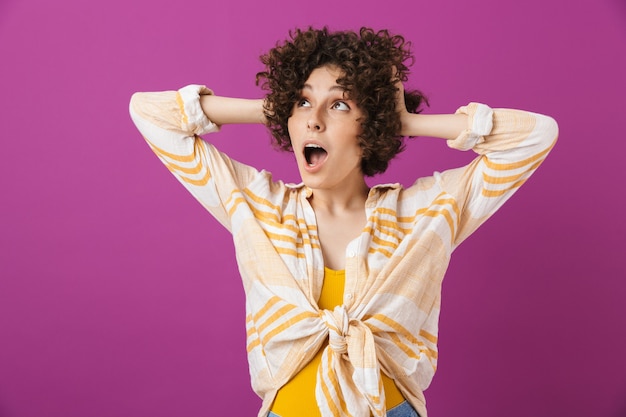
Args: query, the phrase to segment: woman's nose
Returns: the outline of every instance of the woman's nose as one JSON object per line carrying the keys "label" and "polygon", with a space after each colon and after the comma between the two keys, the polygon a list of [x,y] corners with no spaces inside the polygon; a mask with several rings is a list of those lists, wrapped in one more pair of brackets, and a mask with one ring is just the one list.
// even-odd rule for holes
{"label": "woman's nose", "polygon": [[308,119],[307,120],[307,128],[312,131],[319,131],[323,130],[324,126],[322,119],[318,111],[313,110],[310,114]]}
{"label": "woman's nose", "polygon": [[319,122],[315,120],[309,119],[307,126],[309,130],[319,131],[321,130],[321,126]]}

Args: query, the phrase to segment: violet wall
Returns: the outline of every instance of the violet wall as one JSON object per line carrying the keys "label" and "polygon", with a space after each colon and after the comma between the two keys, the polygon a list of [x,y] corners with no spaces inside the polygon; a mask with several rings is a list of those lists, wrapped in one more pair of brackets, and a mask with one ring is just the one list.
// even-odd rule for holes
{"label": "violet wall", "polygon": [[[310,25],[357,29],[362,25],[389,29],[412,40],[417,58],[409,85],[423,90],[431,97],[431,112],[451,112],[469,100],[542,112],[558,119],[561,139],[550,157],[519,194],[457,251],[444,284],[439,371],[426,395],[431,416],[571,416],[626,417],[626,262],[624,98],[626,89],[626,4],[623,0],[469,0],[370,2],[359,0],[302,2],[129,0],[87,1],[3,0],[0,4],[0,150],[0,417],[253,416],[261,403],[250,388],[246,361],[243,295],[228,234],[177,183],[146,146],[127,115],[128,100],[134,91],[174,89],[189,83],[205,83],[222,95],[258,97],[253,75],[261,68],[257,58],[292,28]],[[231,126],[214,138],[216,145],[239,160],[264,168],[291,182],[298,178],[290,157],[271,151],[267,134],[259,127]],[[442,141],[415,139],[380,181],[412,182],[415,177],[464,163],[471,155],[448,150]]]}

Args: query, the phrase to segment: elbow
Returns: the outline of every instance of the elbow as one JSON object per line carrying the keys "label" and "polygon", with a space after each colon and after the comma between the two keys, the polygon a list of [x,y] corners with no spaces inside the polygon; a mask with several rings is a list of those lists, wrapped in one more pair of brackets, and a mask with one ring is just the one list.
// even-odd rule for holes
{"label": "elbow", "polygon": [[136,113],[137,115],[137,110],[141,105],[142,100],[145,93],[137,92],[131,96],[129,104],[129,112],[132,118]]}
{"label": "elbow", "polygon": [[552,140],[552,145],[553,147],[558,138],[559,132],[559,128],[558,124],[554,118],[550,117],[549,116],[551,130],[550,128],[550,132],[551,134],[550,136]]}
{"label": "elbow", "polygon": [[557,121],[553,118],[552,117],[548,117],[549,121],[550,131],[552,135],[552,136],[556,141],[556,139],[558,136],[559,131],[559,127]]}
{"label": "elbow", "polygon": [[137,92],[132,95],[130,99],[129,106],[129,114],[132,121],[137,128],[144,136],[143,129],[145,128],[147,120],[145,108],[146,110],[146,100],[149,94]]}
{"label": "elbow", "polygon": [[552,147],[556,142],[558,138],[559,131],[559,127],[557,121],[553,118],[549,116],[542,115],[541,118],[542,137],[543,137],[548,146]]}
{"label": "elbow", "polygon": [[135,125],[139,128],[143,123],[151,118],[151,105],[150,107],[151,94],[144,92],[137,92],[131,95],[129,106],[129,113],[131,118]]}

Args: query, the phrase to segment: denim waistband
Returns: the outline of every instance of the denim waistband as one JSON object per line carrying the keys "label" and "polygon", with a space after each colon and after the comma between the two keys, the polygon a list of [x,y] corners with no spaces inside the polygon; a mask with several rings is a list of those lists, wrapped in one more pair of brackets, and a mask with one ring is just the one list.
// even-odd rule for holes
{"label": "denim waistband", "polygon": [[[400,404],[394,407],[387,411],[387,417],[419,417],[419,415],[413,407],[406,401],[405,401]],[[270,411],[267,417],[282,417]]]}

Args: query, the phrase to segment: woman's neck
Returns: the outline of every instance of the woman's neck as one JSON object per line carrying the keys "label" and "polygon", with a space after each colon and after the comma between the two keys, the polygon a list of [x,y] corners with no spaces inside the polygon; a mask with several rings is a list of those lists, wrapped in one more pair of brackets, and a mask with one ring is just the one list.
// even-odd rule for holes
{"label": "woman's neck", "polygon": [[342,187],[339,189],[312,189],[312,194],[309,200],[314,211],[320,210],[332,215],[337,214],[346,213],[363,210],[369,192],[369,188],[363,179],[362,183],[349,187]]}

